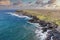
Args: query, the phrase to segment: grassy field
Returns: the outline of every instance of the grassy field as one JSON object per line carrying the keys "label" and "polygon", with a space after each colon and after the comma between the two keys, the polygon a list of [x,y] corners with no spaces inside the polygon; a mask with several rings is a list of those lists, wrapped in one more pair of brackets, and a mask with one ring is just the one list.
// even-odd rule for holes
{"label": "grassy field", "polygon": [[37,18],[39,18],[41,20],[50,21],[54,22],[59,25],[60,25],[60,10],[23,10],[24,13],[27,14],[35,16],[37,16]]}

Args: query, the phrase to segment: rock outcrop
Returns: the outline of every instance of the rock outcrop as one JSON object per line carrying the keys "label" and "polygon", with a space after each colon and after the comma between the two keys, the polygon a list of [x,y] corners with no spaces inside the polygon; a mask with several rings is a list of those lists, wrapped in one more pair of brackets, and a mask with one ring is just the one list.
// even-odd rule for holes
{"label": "rock outcrop", "polygon": [[42,27],[43,32],[41,33],[47,32],[47,30],[52,30],[48,32],[46,40],[53,40],[51,39],[56,40],[60,40],[60,32],[55,29],[59,26],[55,23],[53,22],[47,22],[43,20],[40,20],[35,16],[36,17],[32,16],[34,17],[30,20],[29,21],[29,22],[34,23],[39,23],[40,27]]}
{"label": "rock outcrop", "polygon": [[42,27],[41,31],[42,30],[43,30],[42,32],[44,35],[44,33],[48,31],[46,30],[50,30],[47,35],[47,36],[46,40],[52,40],[50,39],[56,40],[60,40],[60,32],[56,30],[58,28],[58,24],[57,24],[53,22],[48,22],[44,20],[41,20],[35,16],[32,15],[27,13],[28,12],[18,11],[18,13],[22,12],[22,16],[23,15],[33,18],[27,21],[31,23],[38,23],[40,25],[38,29],[40,32],[39,28]]}

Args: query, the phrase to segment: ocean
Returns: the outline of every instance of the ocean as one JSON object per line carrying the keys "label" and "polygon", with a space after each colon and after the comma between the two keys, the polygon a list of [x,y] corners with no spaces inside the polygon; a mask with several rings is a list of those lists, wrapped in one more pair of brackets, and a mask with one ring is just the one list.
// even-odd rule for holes
{"label": "ocean", "polygon": [[35,33],[35,29],[36,29],[35,25],[34,25],[30,23],[28,23],[29,18],[21,16],[22,17],[17,17],[19,16],[8,14],[10,13],[14,14],[15,11],[9,10],[11,11],[4,10],[6,11],[1,10],[3,11],[0,11],[0,40],[36,40],[35,36],[36,34]]}
{"label": "ocean", "polygon": [[[52,30],[47,30],[47,31],[43,33],[43,32],[42,28],[44,27],[40,27],[42,26],[38,24],[40,23],[31,23],[27,21],[31,19],[31,18],[27,16],[23,15],[19,15],[14,12],[17,10],[0,10],[0,40],[46,40],[46,39],[48,36],[48,32]],[[53,40],[52,36],[51,39],[52,40]]]}

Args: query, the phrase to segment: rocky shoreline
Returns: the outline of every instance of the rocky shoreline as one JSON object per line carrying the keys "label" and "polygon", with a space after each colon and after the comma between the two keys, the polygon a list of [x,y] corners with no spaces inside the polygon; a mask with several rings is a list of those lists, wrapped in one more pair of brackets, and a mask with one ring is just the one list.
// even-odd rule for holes
{"label": "rocky shoreline", "polygon": [[57,28],[58,26],[59,25],[54,22],[48,22],[44,20],[41,20],[35,16],[31,15],[32,14],[27,14],[27,12],[24,13],[21,9],[21,11],[15,11],[19,13],[16,14],[20,15],[21,15],[21,14],[29,17],[33,19],[28,20],[30,21],[28,22],[35,23],[39,23],[43,28],[43,26],[47,26],[48,24],[48,27],[52,27]]}
{"label": "rocky shoreline", "polygon": [[48,22],[44,20],[41,20],[35,16],[34,16],[30,14],[24,13],[21,11],[23,13],[20,13],[20,11],[16,11],[21,14],[32,18],[33,19],[28,20],[28,22],[35,23],[39,23],[40,27],[42,27],[43,32],[42,33],[46,32],[48,30],[52,30],[48,32],[49,34],[47,38],[45,39],[47,40],[51,40],[52,35],[53,36],[53,40],[60,40],[60,32],[55,29],[57,29],[59,25],[54,22]]}
{"label": "rocky shoreline", "polygon": [[48,38],[47,36],[46,40],[51,40],[51,39],[52,35],[54,37],[52,39],[55,40],[60,40],[60,32],[56,30],[58,28],[58,24],[57,24],[53,22],[47,22],[43,20],[38,19],[36,16],[32,16],[32,19],[29,20],[29,22],[34,23],[39,23],[40,27],[44,27],[42,28],[43,32],[42,33],[46,32],[48,30],[52,30],[48,32]]}

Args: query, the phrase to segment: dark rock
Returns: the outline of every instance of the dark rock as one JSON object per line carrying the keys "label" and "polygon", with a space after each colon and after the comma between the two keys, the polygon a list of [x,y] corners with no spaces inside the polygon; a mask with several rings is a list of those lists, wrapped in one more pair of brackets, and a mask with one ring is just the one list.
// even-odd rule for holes
{"label": "dark rock", "polygon": [[52,34],[53,33],[54,34],[53,39],[60,40],[60,32],[56,31],[58,30],[53,30]]}
{"label": "dark rock", "polygon": [[31,15],[25,15],[32,18],[34,17]]}
{"label": "dark rock", "polygon": [[53,29],[53,27],[48,27],[48,29]]}
{"label": "dark rock", "polygon": [[38,20],[40,19],[35,16],[33,16],[33,19]]}
{"label": "dark rock", "polygon": [[38,21],[33,19],[30,19],[29,22],[34,23],[38,23]]}
{"label": "dark rock", "polygon": [[60,40],[60,32],[57,31],[57,30],[53,30],[48,32],[48,38],[47,36],[46,40],[51,40],[51,36],[53,40]]}
{"label": "dark rock", "polygon": [[23,10],[16,10],[16,12],[23,12]]}
{"label": "dark rock", "polygon": [[48,22],[47,25],[48,28],[53,29],[57,28],[59,26],[55,23],[51,22],[52,23]]}
{"label": "dark rock", "polygon": [[34,23],[34,19],[31,19],[27,21],[30,21],[28,22]]}
{"label": "dark rock", "polygon": [[40,20],[35,16],[30,15],[28,16],[33,18],[29,20],[29,22],[34,23],[39,23]]}
{"label": "dark rock", "polygon": [[41,20],[40,20],[39,24],[43,27],[47,26],[47,23],[45,21]]}
{"label": "dark rock", "polygon": [[43,32],[42,33],[46,32],[47,30],[47,28],[42,28]]}

